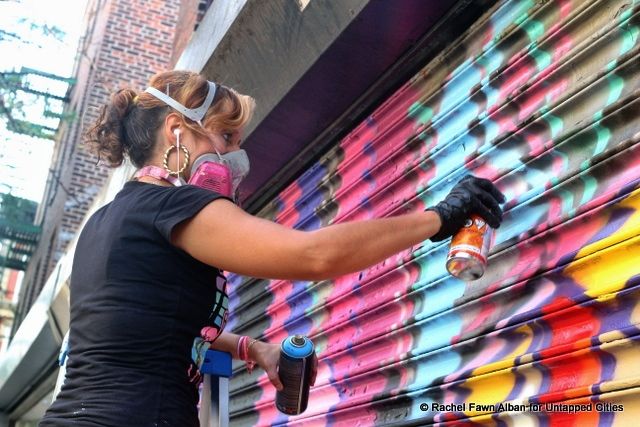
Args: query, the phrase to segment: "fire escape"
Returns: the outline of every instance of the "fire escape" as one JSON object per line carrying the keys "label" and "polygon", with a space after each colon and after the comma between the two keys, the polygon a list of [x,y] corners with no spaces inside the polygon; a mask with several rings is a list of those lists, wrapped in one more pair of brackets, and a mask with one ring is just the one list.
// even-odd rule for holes
{"label": "fire escape", "polygon": [[[72,113],[66,112],[65,105],[69,101],[68,94],[75,79],[66,78],[29,68],[24,67],[18,70],[0,72],[0,118],[6,122],[6,129],[11,132],[54,141],[58,127],[62,120],[73,120]],[[14,314],[11,300],[4,294],[8,291],[2,287],[8,269],[25,271],[40,237],[41,227],[34,223],[38,203],[15,196],[9,193],[0,193],[0,325],[3,319],[12,319]],[[33,111],[34,106],[41,112],[39,116],[30,112],[28,117],[25,110]]]}

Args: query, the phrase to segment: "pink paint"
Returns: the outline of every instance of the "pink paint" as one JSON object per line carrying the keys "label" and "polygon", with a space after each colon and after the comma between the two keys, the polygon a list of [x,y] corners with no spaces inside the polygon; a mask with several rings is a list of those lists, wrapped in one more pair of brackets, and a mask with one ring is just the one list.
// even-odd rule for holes
{"label": "pink paint", "polygon": [[283,206],[275,217],[275,221],[283,225],[292,227],[299,219],[299,213],[295,208],[295,202],[301,198],[302,194],[302,188],[295,182],[280,194],[279,198]]}

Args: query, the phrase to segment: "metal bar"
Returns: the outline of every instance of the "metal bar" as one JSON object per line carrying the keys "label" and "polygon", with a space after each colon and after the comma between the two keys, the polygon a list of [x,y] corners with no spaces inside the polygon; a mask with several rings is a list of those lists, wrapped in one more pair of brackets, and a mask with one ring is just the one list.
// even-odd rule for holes
{"label": "metal bar", "polygon": [[200,410],[199,413],[200,427],[229,427],[229,378],[232,374],[231,365],[231,356],[229,353],[211,350],[207,350],[202,366],[199,371],[203,374],[203,379]]}

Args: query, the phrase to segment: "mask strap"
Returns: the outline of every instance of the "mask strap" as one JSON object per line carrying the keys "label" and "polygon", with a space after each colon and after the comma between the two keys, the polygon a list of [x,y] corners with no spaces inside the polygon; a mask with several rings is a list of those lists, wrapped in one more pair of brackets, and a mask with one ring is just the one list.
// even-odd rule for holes
{"label": "mask strap", "polygon": [[226,163],[224,159],[215,146],[215,144],[213,147],[218,157],[221,162]]}
{"label": "mask strap", "polygon": [[208,93],[202,105],[196,108],[190,109],[181,104],[166,94],[153,87],[148,87],[145,91],[168,105],[188,118],[202,126],[201,120],[205,115],[212,103],[216,93],[216,84],[212,82],[208,81]]}

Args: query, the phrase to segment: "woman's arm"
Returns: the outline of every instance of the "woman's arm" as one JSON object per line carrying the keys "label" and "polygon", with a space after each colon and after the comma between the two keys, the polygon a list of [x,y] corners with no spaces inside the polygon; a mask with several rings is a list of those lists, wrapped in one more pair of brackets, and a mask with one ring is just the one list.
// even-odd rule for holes
{"label": "woman's arm", "polygon": [[230,353],[233,359],[238,359],[237,349],[238,343],[240,336],[238,335],[226,332],[222,332],[212,343],[211,348],[213,349]]}
{"label": "woman's arm", "polygon": [[473,177],[466,177],[457,184],[447,198],[430,210],[411,213],[394,217],[337,224],[309,232],[288,228],[273,222],[250,215],[229,201],[222,199],[211,202],[194,217],[178,225],[173,231],[172,242],[198,260],[226,271],[254,277],[278,279],[321,280],[360,270],[381,261],[398,252],[432,237],[445,238],[460,228],[471,212],[476,212],[485,217],[492,226],[499,226],[502,213],[498,203],[504,197],[489,181]]}
{"label": "woman's arm", "polygon": [[[257,340],[249,349],[249,355],[250,359],[256,362],[266,373],[271,382],[277,390],[282,390],[282,384],[279,378],[277,367],[280,353],[280,346],[277,344],[271,344]],[[234,359],[238,359],[237,349],[240,336],[232,333],[222,332],[218,338],[212,343],[211,348],[216,350],[223,351],[230,353]],[[315,381],[315,365],[312,375],[312,385]]]}
{"label": "woman's arm", "polygon": [[426,239],[435,234],[440,228],[440,218],[434,211],[418,212],[395,217],[338,224],[310,232],[306,232],[288,228],[273,222],[249,215],[231,202],[221,199],[210,203],[193,218],[177,226],[172,235],[173,243],[200,261],[227,271],[254,277],[281,279],[318,280],[337,276],[362,269]]}

